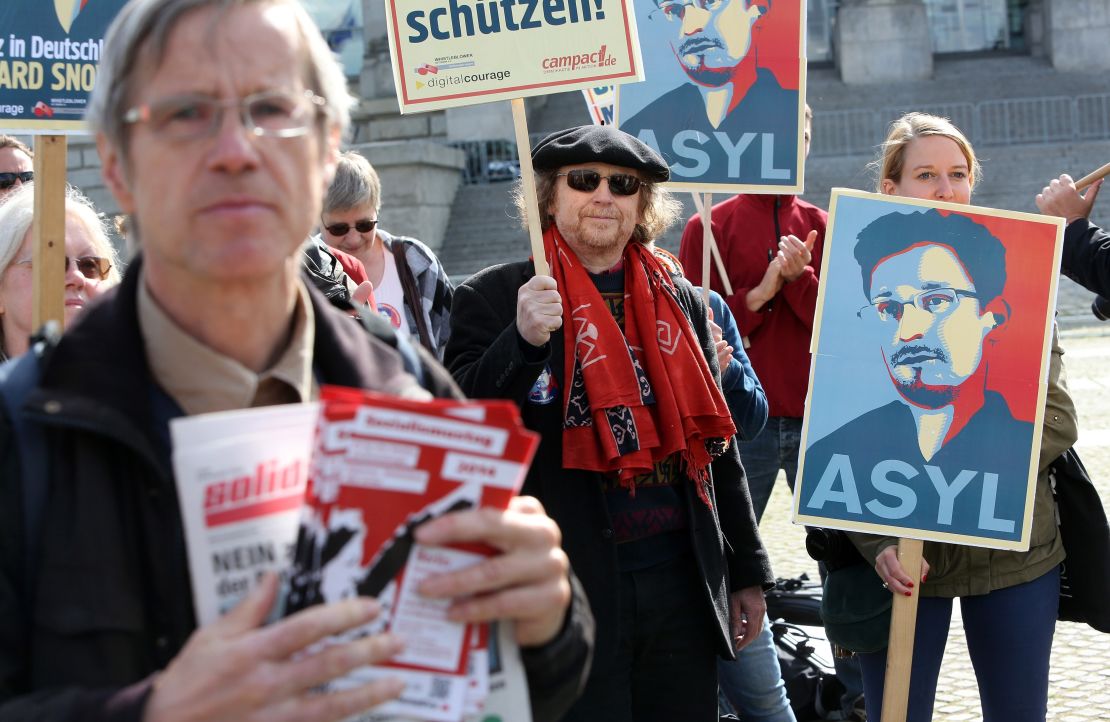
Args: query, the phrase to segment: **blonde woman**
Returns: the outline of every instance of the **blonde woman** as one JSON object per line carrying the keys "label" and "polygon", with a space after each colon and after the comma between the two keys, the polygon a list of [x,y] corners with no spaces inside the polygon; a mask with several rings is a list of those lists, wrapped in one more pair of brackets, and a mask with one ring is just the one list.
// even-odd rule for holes
{"label": "blonde woman", "polygon": [[[34,184],[27,184],[12,192],[0,206],[0,359],[19,356],[27,350],[32,331],[33,277],[33,232]],[[64,320],[68,326],[90,301],[120,281],[118,256],[106,234],[104,222],[87,198],[75,188],[69,186],[66,191],[65,292]]]}
{"label": "blonde woman", "polygon": [[[853,541],[893,594],[907,594],[915,584],[921,584],[907,719],[911,722],[930,721],[941,662],[950,625],[953,598],[959,597],[969,654],[975,670],[985,722],[1043,722],[1047,711],[1048,671],[1059,597],[1059,568],[1065,554],[1057,532],[1046,467],[1077,440],[1076,411],[1064,383],[1062,351],[1054,334],[1034,507],[1031,546],[1026,552],[992,550],[975,547],[926,542],[921,580],[912,579],[897,559],[896,538],[852,534]],[[947,118],[912,112],[893,122],[878,161],[878,191],[889,195],[967,204],[980,174],[980,166],[970,142]],[[860,655],[868,719],[880,719],[887,650]]]}

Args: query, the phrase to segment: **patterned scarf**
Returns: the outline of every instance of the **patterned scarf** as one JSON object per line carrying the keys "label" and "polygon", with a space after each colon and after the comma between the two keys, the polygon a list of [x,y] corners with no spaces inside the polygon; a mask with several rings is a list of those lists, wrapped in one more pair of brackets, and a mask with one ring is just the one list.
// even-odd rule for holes
{"label": "patterned scarf", "polygon": [[565,360],[563,457],[566,467],[619,474],[620,483],[634,493],[633,477],[650,472],[655,464],[678,452],[689,477],[697,482],[698,495],[710,507],[708,467],[714,456],[721,454],[736,431],[725,401],[710,371],[697,336],[680,305],[671,278],[653,254],[637,241],[629,241],[623,256],[625,328],[623,334],[602,297],[575,254],[552,225],[544,235],[545,251],[563,301]]}

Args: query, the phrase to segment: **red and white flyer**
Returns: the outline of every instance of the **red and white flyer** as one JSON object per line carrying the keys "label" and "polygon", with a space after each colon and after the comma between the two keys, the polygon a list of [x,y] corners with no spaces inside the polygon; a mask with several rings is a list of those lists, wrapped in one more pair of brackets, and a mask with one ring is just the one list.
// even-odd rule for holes
{"label": "red and white flyer", "polygon": [[[459,569],[477,562],[494,551],[483,546],[429,547],[415,543],[414,532],[419,525],[451,511],[481,507],[505,508],[521,486],[539,439],[521,425],[516,407],[508,402],[412,401],[346,388],[321,388],[322,410],[286,602],[286,613],[356,595],[375,596],[383,606],[381,616],[345,638],[390,630],[405,639],[405,650],[387,665],[363,668],[328,687],[339,690],[385,676],[400,676],[407,683],[401,698],[354,719],[410,718],[440,722],[457,722],[485,704],[475,693],[491,682],[467,678],[473,628],[446,619],[447,601],[424,598],[415,589],[428,574]],[[488,671],[490,664],[479,656],[477,663]]]}
{"label": "red and white flyer", "polygon": [[174,470],[185,530],[197,625],[209,624],[231,608],[250,591],[263,573],[270,571],[282,572],[288,568],[297,534],[320,407],[319,403],[282,405],[177,418],[170,423]]}

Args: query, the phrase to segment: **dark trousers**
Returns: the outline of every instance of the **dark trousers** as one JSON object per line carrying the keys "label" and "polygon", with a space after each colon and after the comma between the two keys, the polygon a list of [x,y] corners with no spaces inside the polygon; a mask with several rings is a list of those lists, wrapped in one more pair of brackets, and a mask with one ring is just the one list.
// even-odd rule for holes
{"label": "dark trousers", "polygon": [[[1035,580],[982,595],[959,598],[968,650],[978,682],[984,722],[1043,722],[1046,718],[1051,646],[1054,634],[1059,594],[1059,566]],[[907,719],[911,722],[927,722],[932,719],[937,683],[952,613],[952,598],[922,597],[919,602],[912,662]],[[880,722],[887,650],[881,652],[859,655],[862,667],[868,720]]]}
{"label": "dark trousers", "polygon": [[716,627],[695,560],[690,554],[647,569],[620,573],[619,581],[620,607],[620,630],[616,657],[603,667],[592,670],[584,693],[564,718],[562,722],[713,722],[717,721]]}

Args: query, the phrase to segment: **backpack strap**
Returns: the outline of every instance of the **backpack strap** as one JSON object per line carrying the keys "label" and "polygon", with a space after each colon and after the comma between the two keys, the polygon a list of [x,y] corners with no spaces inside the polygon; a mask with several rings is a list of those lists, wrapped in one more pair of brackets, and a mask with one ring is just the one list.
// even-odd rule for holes
{"label": "backpack strap", "polygon": [[42,521],[47,499],[47,453],[45,436],[39,423],[27,418],[22,412],[24,404],[31,391],[37,387],[41,374],[41,366],[43,359],[56,342],[57,336],[49,330],[44,330],[41,336],[33,337],[29,352],[0,366],[0,402],[12,428],[19,454],[21,473],[21,493],[24,513],[25,571],[28,589],[33,589]]}

